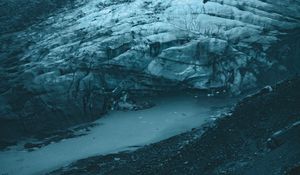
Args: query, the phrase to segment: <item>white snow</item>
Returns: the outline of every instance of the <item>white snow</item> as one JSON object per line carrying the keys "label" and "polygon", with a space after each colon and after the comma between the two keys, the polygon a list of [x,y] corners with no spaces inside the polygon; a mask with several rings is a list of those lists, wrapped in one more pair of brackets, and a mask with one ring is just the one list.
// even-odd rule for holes
{"label": "white snow", "polygon": [[88,135],[70,139],[66,139],[57,143],[54,143],[31,152],[29,152],[20,147],[12,147],[9,151],[0,152],[0,174],[11,175],[29,175],[42,174],[63,166],[80,159],[92,156],[113,153],[115,152],[135,149],[130,146],[141,146],[159,141],[200,126],[207,121],[212,120],[220,111],[213,107],[223,106],[229,103],[228,99],[212,98],[201,96],[185,95],[187,94],[177,95],[174,94],[154,99],[156,106],[149,109],[138,111],[129,111],[127,112],[115,111],[94,122],[100,124],[91,129]]}

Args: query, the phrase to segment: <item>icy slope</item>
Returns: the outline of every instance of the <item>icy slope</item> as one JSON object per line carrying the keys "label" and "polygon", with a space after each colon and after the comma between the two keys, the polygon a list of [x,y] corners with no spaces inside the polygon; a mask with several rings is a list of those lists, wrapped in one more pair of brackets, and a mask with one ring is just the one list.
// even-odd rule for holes
{"label": "icy slope", "polygon": [[107,104],[116,88],[134,93],[175,88],[187,87],[202,89],[220,89],[224,92],[229,91],[236,94],[281,78],[298,69],[299,61],[299,35],[300,5],[299,1],[244,0],[240,1],[234,0],[210,1],[204,4],[199,0],[157,0],[153,1],[145,0],[93,0],[73,9],[62,9],[47,19],[20,32],[2,35],[0,39],[0,75],[1,79],[0,88],[0,110],[1,122],[7,127],[1,127],[3,136],[8,137],[16,136],[24,134],[24,129],[11,132],[11,128],[25,128],[29,133],[42,130],[59,128],[76,123],[93,120],[108,110]]}

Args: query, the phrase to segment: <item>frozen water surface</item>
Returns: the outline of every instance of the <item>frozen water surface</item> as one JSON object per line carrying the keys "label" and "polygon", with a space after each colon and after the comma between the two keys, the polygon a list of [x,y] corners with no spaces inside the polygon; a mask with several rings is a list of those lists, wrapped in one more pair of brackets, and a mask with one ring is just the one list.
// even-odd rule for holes
{"label": "frozen water surface", "polygon": [[64,140],[57,143],[54,143],[31,152],[26,151],[21,148],[16,147],[4,152],[0,152],[0,174],[15,175],[27,175],[42,174],[70,163],[74,161],[92,156],[117,152],[131,149],[136,146],[141,146],[159,141],[200,126],[222,111],[220,107],[230,104],[229,99],[215,98],[211,98],[203,96],[197,98],[193,95],[181,94],[183,95],[177,95],[171,94],[154,99],[156,106],[145,110],[121,112],[123,111],[114,111],[95,121],[98,125],[92,128],[89,134],[79,137]]}

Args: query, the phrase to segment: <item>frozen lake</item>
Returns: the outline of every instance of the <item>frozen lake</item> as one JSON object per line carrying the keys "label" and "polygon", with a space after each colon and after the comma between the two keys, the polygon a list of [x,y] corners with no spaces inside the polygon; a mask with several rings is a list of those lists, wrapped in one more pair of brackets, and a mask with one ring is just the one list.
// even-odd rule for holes
{"label": "frozen lake", "polygon": [[138,111],[129,111],[125,112],[119,111],[113,111],[94,122],[100,124],[90,129],[89,134],[79,137],[63,140],[57,143],[51,144],[31,152],[26,151],[21,147],[14,147],[8,151],[0,152],[0,175],[29,175],[42,174],[68,164],[74,161],[92,156],[117,152],[131,149],[135,146],[141,146],[159,141],[200,126],[224,110],[223,106],[232,104],[233,102],[226,99],[201,96],[199,97],[189,94],[176,95],[172,94],[153,99],[156,105],[152,108]]}

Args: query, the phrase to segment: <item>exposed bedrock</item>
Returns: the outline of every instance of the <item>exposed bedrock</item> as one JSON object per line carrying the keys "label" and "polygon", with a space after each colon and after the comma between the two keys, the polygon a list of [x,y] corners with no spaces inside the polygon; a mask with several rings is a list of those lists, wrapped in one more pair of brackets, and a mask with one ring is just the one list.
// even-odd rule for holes
{"label": "exposed bedrock", "polygon": [[1,138],[12,137],[45,130],[52,130],[95,119],[108,110],[112,102],[118,99],[120,92],[124,91],[135,94],[179,88],[208,89],[220,89],[224,92],[236,95],[279,80],[299,71],[300,19],[300,1],[287,2],[270,0],[258,1],[213,0],[204,4],[198,0],[157,0],[153,1],[143,0],[124,0],[120,1],[108,0],[93,0],[76,6],[61,8],[42,21],[15,33],[7,33],[0,36],[0,102]]}

